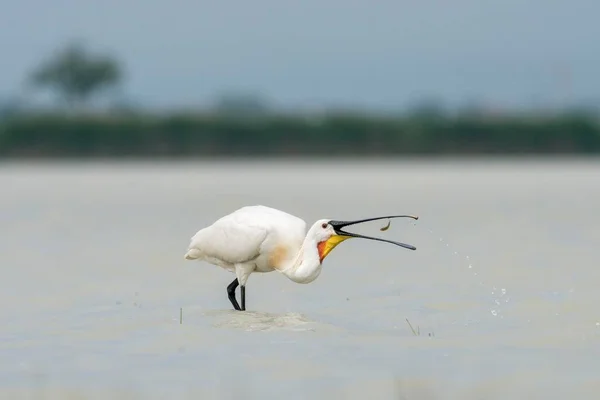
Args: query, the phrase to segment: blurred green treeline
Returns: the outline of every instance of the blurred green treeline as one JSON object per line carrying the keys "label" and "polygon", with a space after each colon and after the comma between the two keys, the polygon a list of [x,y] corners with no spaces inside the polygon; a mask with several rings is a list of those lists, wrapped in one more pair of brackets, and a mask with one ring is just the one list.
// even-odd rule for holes
{"label": "blurred green treeline", "polygon": [[391,155],[412,154],[419,155],[490,154],[592,154],[600,152],[600,123],[595,113],[576,111],[543,114],[521,113],[491,115],[483,113],[446,113],[431,109],[391,116],[352,112],[288,113],[265,110],[260,107],[237,107],[234,101],[216,110],[166,115],[142,113],[121,110],[105,113],[89,113],[85,111],[90,98],[100,92],[116,87],[123,75],[116,61],[106,56],[92,56],[79,46],[70,46],[37,68],[30,76],[30,83],[39,88],[45,87],[54,91],[66,107],[66,111],[54,112],[27,111],[5,112],[0,117],[0,157],[71,157],[244,156],[321,155]]}
{"label": "blurred green treeline", "polygon": [[74,157],[91,156],[109,157],[114,156],[209,156],[326,155],[422,154],[537,153],[600,153],[600,124],[585,116],[568,115],[537,119],[522,117],[487,119],[468,117],[444,118],[422,118],[416,117],[390,118],[353,115],[326,115],[319,118],[276,115],[237,117],[219,114],[200,115],[146,116],[112,116],[98,117],[40,116],[8,119],[0,126],[0,156],[70,156]]}

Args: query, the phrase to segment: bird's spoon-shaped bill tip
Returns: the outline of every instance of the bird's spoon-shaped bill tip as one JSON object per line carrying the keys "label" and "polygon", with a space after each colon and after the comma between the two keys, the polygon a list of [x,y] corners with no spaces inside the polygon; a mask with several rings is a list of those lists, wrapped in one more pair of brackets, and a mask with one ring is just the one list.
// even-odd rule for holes
{"label": "bird's spoon-shaped bill tip", "polygon": [[[367,239],[385,242],[389,243],[405,248],[412,250],[416,250],[416,247],[411,245],[395,241],[379,238],[353,233],[342,230],[342,228],[348,226],[366,222],[384,219],[392,220],[390,219],[395,218],[410,218],[415,220],[419,220],[417,216],[407,215],[396,215],[392,216],[387,216],[370,218],[358,220],[350,221],[335,221],[333,219],[330,223],[334,229],[337,234],[346,236],[351,237]],[[388,225],[380,230],[384,231],[387,230],[391,224],[391,221],[388,221]]]}

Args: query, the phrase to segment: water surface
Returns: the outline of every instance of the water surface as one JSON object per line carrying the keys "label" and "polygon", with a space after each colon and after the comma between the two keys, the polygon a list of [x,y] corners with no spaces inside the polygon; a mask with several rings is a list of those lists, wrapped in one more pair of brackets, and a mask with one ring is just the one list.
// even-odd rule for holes
{"label": "water surface", "polygon": [[[315,162],[10,165],[0,166],[0,265],[1,271],[0,398],[165,398],[201,395],[205,398],[362,398],[366,396],[420,398],[535,398],[594,397],[600,387],[600,301],[597,244],[600,239],[599,162],[424,162]],[[352,219],[392,213],[418,214],[419,222],[395,220],[387,232],[365,231],[418,246],[415,252],[376,242],[353,240],[341,244],[327,258],[320,278],[310,285],[297,285],[278,273],[251,275],[247,286],[247,313],[232,311],[225,290],[233,275],[216,267],[182,259],[194,231],[247,204],[265,204],[291,212],[311,222],[319,218]]]}

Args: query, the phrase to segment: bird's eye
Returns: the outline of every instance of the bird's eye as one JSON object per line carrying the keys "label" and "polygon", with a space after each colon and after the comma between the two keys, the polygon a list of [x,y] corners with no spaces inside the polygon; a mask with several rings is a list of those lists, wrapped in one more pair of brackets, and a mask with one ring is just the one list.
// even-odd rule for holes
{"label": "bird's eye", "polygon": [[327,225],[327,223],[323,223],[322,226],[323,229],[327,228],[328,223]]}

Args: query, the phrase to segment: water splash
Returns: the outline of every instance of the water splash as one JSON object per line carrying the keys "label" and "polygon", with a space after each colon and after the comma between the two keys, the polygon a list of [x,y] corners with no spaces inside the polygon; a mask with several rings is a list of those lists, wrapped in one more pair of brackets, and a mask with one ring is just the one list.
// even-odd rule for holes
{"label": "water splash", "polygon": [[[490,313],[495,317],[498,316],[501,318],[505,318],[501,314],[501,310],[500,308],[502,304],[510,303],[510,298],[507,294],[507,288],[502,288],[498,289],[496,286],[492,286],[491,292],[492,300],[494,307],[490,309]],[[472,272],[474,277],[478,277],[479,274],[473,264],[469,255],[464,255],[465,259],[468,266],[467,268]],[[441,236],[438,241],[446,245],[444,246],[450,249],[450,243],[444,240]],[[459,256],[459,252],[451,249],[454,256]],[[479,285],[485,286],[484,280],[479,280]],[[428,229],[430,234],[434,234],[433,229]]]}

